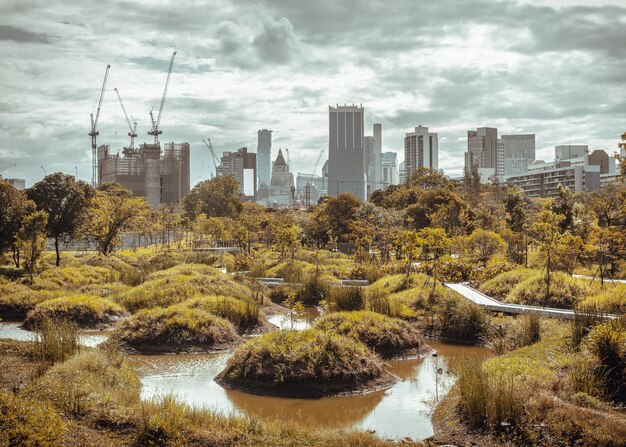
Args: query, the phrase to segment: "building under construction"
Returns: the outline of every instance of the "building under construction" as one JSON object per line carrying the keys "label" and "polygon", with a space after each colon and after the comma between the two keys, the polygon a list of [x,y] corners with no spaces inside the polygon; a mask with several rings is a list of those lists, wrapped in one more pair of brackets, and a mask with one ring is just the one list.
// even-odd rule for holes
{"label": "building under construction", "polygon": [[160,144],[141,144],[138,149],[131,149],[125,148],[122,155],[110,153],[109,145],[102,145],[98,147],[97,155],[98,163],[98,184],[109,182],[115,182],[132,191],[135,196],[145,197],[147,202],[155,210],[164,204],[177,203],[190,189],[190,163],[189,154],[190,147],[188,143],[166,143],[162,152]]}

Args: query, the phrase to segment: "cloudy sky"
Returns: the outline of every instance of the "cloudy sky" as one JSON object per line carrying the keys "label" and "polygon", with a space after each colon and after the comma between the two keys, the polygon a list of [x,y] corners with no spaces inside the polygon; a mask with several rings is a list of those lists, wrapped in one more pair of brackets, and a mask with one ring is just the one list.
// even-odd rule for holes
{"label": "cloudy sky", "polygon": [[404,133],[421,123],[439,134],[440,167],[449,175],[458,175],[462,169],[467,129],[485,126],[499,127],[501,133],[537,133],[537,158],[552,159],[554,144],[578,143],[615,151],[619,135],[626,130],[626,0],[541,0],[537,1],[455,0],[422,1],[414,0],[270,0],[255,2],[237,0],[137,0],[129,1],[1,0],[0,23],[0,167],[14,163],[18,166],[4,172],[5,177],[25,177],[28,186],[40,179],[44,172],[62,171],[91,179],[89,117],[97,102],[106,65],[112,64],[99,124],[99,142],[120,150],[128,142],[126,121],[112,88],[118,87],[128,112],[138,121],[139,142],[149,141],[149,111],[153,106],[158,109],[171,53],[178,52],[161,123],[163,141],[188,141],[192,148],[192,182],[207,178],[213,165],[201,139],[210,137],[218,152],[245,146],[256,151],[256,130],[266,128],[274,130],[274,149],[289,147],[294,172],[311,172],[318,153],[328,145],[328,104],[364,104],[367,134],[374,122],[383,123],[383,149],[399,152],[401,159]]}

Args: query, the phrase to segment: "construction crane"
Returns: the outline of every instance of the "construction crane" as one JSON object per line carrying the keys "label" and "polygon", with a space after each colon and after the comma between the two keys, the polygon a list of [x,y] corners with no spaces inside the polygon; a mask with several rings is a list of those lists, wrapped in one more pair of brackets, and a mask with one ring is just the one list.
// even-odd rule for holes
{"label": "construction crane", "polygon": [[217,171],[218,161],[213,148],[210,137],[209,139],[208,137],[208,144],[204,139],[202,140],[209,150],[213,160],[215,169],[215,174],[217,177]]}
{"label": "construction crane", "polygon": [[17,166],[15,163],[1,167],[0,168],[0,173],[1,173],[7,170]]}
{"label": "construction crane", "polygon": [[311,204],[311,187],[310,180],[314,177],[316,172],[322,156],[325,151],[326,150],[322,149],[319,154],[316,160],[312,174],[310,176],[309,180],[307,180],[307,184],[305,186],[305,200],[306,208],[309,209]]}
{"label": "construction crane", "polygon": [[47,170],[42,166],[40,166],[40,167],[44,174],[44,176],[45,176],[49,175],[47,174]]}
{"label": "construction crane", "polygon": [[92,158],[92,186],[96,187],[97,171],[97,147],[96,138],[99,133],[97,130],[97,125],[101,109],[102,103],[107,81],[110,68],[110,65],[107,65],[106,69],[103,83],[100,95],[95,120],[92,111],[91,116],[91,130],[88,136],[91,136]]}
{"label": "construction crane", "polygon": [[291,170],[291,168],[290,157],[288,148],[286,148],[285,151],[287,158],[287,163],[290,170]]}
{"label": "construction crane", "polygon": [[159,136],[162,132],[159,127],[162,114],[166,98],[169,82],[173,68],[174,60],[177,53],[175,50],[172,55],[163,94],[161,101],[159,110],[156,122],[153,115],[153,110],[150,111],[150,116],[152,125],[152,129],[148,131],[148,135],[154,136],[154,144],[157,145],[159,144]]}
{"label": "construction crane", "polygon": [[137,124],[133,119],[133,124],[132,126],[128,116],[125,108],[122,101],[121,97],[117,88],[113,89],[117,95],[120,104],[126,119],[130,132],[127,134],[130,138],[130,144],[128,148],[129,152],[134,150],[134,140],[137,136],[136,132]]}

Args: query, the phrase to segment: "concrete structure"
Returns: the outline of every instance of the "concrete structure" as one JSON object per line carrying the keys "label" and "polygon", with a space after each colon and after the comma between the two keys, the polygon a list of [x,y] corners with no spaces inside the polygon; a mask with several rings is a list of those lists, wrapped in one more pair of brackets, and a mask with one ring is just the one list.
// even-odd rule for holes
{"label": "concrete structure", "polygon": [[588,145],[559,145],[555,147],[555,156],[556,160],[567,160],[575,158],[579,158],[588,153]]}
{"label": "concrete structure", "polygon": [[476,130],[477,131],[468,130],[467,135],[467,140],[468,148],[465,154],[465,169],[469,170],[471,165],[475,165],[478,169],[485,168],[489,168],[494,169],[496,175],[499,174],[498,167],[498,132],[496,128],[483,127]]}
{"label": "concrete structure", "polygon": [[190,172],[189,155],[190,147],[188,143],[165,143],[162,152],[160,145],[150,144],[141,144],[138,149],[124,149],[122,157],[118,154],[111,154],[109,145],[102,145],[97,149],[98,165],[98,185],[108,182],[115,182],[132,191],[135,196],[145,197],[147,202],[154,210],[164,204],[177,203],[190,189]]}
{"label": "concrete structure", "polygon": [[383,152],[382,155],[382,172],[381,181],[382,187],[386,189],[390,185],[395,185],[399,183],[398,174],[398,162],[397,153],[393,152]]}
{"label": "concrete structure", "polygon": [[269,206],[276,207],[283,207],[292,206],[295,201],[295,188],[293,175],[290,171],[289,166],[283,156],[281,148],[279,151],[277,157],[272,166],[272,170],[271,183],[269,189]]}
{"label": "concrete structure", "polygon": [[364,150],[364,107],[354,106],[339,106],[335,107],[329,106],[329,152],[328,175],[328,195],[336,196],[344,192],[352,193],[362,200],[367,200],[366,176],[366,158]]}
{"label": "concrete structure", "polygon": [[[609,158],[615,158],[609,156],[604,150],[595,150],[589,154],[588,160],[590,165],[596,165],[600,167],[600,174],[608,174],[610,169],[609,166]],[[615,164],[613,161],[613,171],[615,171]]]}
{"label": "concrete structure", "polygon": [[498,166],[496,170],[501,177],[505,178],[508,176],[522,174],[526,172],[528,166],[535,161],[536,149],[535,134],[517,134],[515,135],[502,135],[498,142]]}
{"label": "concrete structure", "polygon": [[269,187],[271,180],[271,156],[272,130],[263,129],[258,131],[257,160],[257,185],[260,191],[262,185]]}
{"label": "concrete structure", "polygon": [[256,172],[256,153],[248,153],[247,147],[243,147],[234,152],[228,151],[224,152],[221,158],[221,164],[216,169],[218,178],[230,175],[234,176],[238,181],[240,185],[240,194],[243,200],[253,201],[256,200],[257,189]]}
{"label": "concrete structure", "polygon": [[404,151],[405,173],[406,178],[409,179],[413,172],[420,168],[430,168],[436,170],[438,169],[438,134],[430,132],[428,128],[420,125],[415,128],[414,132],[406,133],[404,140]]}
{"label": "concrete structure", "polygon": [[12,185],[15,189],[20,190],[24,190],[25,188],[25,179],[13,178],[3,178],[0,174],[0,180],[3,180],[7,182]]}

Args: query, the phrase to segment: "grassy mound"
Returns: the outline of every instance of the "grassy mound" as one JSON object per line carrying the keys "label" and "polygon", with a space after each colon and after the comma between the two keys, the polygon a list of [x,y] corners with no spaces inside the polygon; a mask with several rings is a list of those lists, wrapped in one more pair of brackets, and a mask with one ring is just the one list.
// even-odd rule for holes
{"label": "grassy mound", "polygon": [[33,279],[32,288],[38,290],[54,290],[75,291],[84,286],[95,284],[103,284],[118,281],[120,277],[119,273],[108,268],[86,265],[81,265],[76,267],[49,268]]}
{"label": "grassy mound", "polygon": [[527,279],[536,274],[535,270],[523,268],[518,268],[513,270],[503,273],[483,283],[479,286],[479,290],[485,294],[491,297],[502,301],[516,285],[522,281]]}
{"label": "grassy mound", "polygon": [[362,391],[391,385],[396,379],[385,371],[382,361],[362,343],[350,338],[313,329],[301,331],[277,331],[250,340],[237,348],[224,370],[216,377],[216,381],[223,386],[255,393],[297,397],[316,397]]}
{"label": "grassy mound", "polygon": [[95,327],[110,324],[126,314],[125,310],[115,303],[107,299],[86,295],[70,295],[49,300],[37,304],[34,309],[29,312],[24,324],[28,327],[33,327],[37,322],[45,319],[68,320],[77,324],[81,327]]}
{"label": "grassy mound", "polygon": [[28,312],[35,308],[36,305],[47,300],[60,297],[64,294],[59,291],[33,290],[25,286],[13,283],[0,285],[0,317],[2,320],[15,321],[20,321],[25,319]]}
{"label": "grassy mound", "polygon": [[261,322],[260,317],[259,306],[254,302],[247,300],[241,300],[229,297],[221,296],[207,296],[194,298],[184,301],[179,304],[180,307],[194,309],[201,309],[225,319],[229,321],[242,332],[255,327]]}
{"label": "grassy mound", "polygon": [[555,273],[551,276],[550,295],[546,298],[546,283],[543,274],[538,274],[534,275],[520,282],[515,286],[504,300],[505,302],[521,304],[562,308],[572,308],[590,292],[585,282],[571,277],[563,273]]}
{"label": "grassy mound", "polygon": [[341,312],[329,314],[322,317],[315,323],[314,327],[322,331],[335,333],[353,338],[362,342],[385,358],[400,356],[409,356],[418,355],[428,350],[419,330],[405,321],[368,311],[359,311],[355,312]]}
{"label": "grassy mound", "polygon": [[205,265],[181,265],[167,270],[156,272],[148,276],[146,281],[139,286],[133,288],[119,297],[118,302],[131,312],[135,312],[141,309],[157,307],[166,307],[199,295],[218,295],[231,297],[239,299],[248,299],[251,295],[251,291],[246,287],[236,282],[230,277],[216,269]]}
{"label": "grassy mound", "polygon": [[189,308],[182,305],[178,305],[167,308],[144,309],[119,324],[115,338],[125,345],[141,352],[151,353],[170,352],[208,352],[227,348],[240,341],[239,337],[233,325],[228,321],[199,308]]}
{"label": "grassy mound", "polygon": [[21,398],[6,392],[0,392],[0,446],[26,446],[53,447],[58,446],[65,427],[64,422],[49,404]]}

